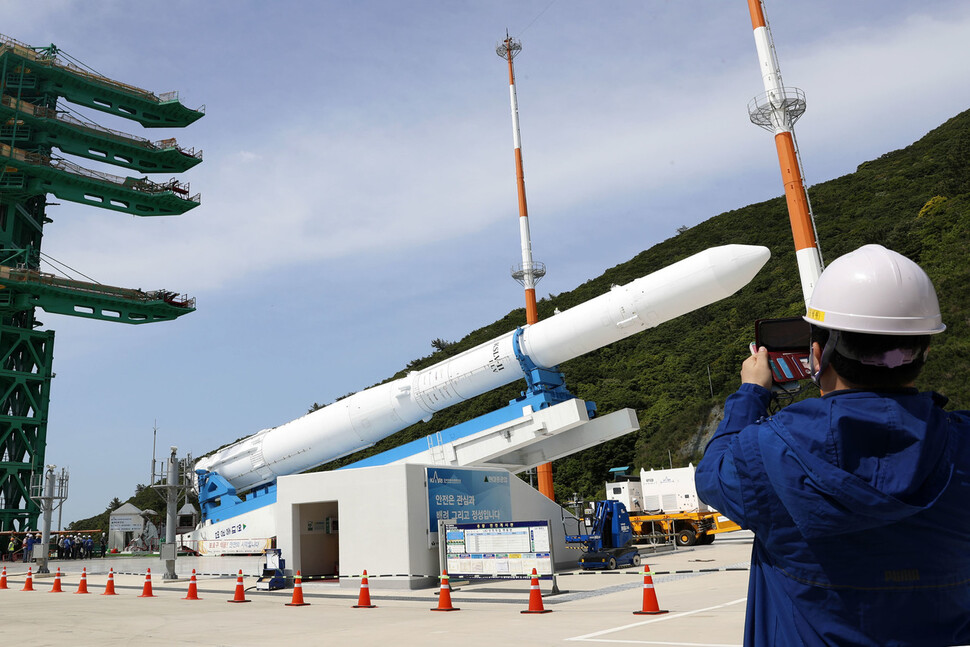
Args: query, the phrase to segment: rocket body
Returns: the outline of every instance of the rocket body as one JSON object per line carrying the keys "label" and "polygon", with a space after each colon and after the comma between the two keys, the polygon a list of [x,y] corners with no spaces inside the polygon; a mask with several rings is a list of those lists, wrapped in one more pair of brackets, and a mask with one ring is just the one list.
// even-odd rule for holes
{"label": "rocket body", "polygon": [[[370,446],[385,437],[419,421],[429,419],[433,413],[525,377],[513,347],[514,330],[425,369],[417,371],[395,381],[369,388],[276,428],[263,430],[200,460],[195,467],[220,474],[239,491],[271,482],[278,476],[298,473]],[[764,246],[728,245],[708,249],[632,282],[523,329],[519,341],[521,351],[539,367],[550,368],[727,297],[746,285],[769,259],[771,253]]]}

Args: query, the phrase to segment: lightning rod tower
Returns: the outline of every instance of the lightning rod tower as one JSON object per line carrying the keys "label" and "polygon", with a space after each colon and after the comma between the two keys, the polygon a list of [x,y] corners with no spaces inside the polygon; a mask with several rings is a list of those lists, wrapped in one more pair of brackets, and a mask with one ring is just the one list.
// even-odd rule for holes
{"label": "lightning rod tower", "polygon": [[786,199],[796,251],[796,258],[804,300],[807,306],[823,267],[821,254],[807,190],[804,183],[800,157],[792,126],[807,108],[803,91],[795,87],[784,87],[771,33],[766,19],[762,0],[747,0],[765,91],[750,101],[748,107],[750,120],[755,124],[773,133],[785,190]]}
{"label": "lightning rod tower", "polygon": [[[526,307],[526,323],[530,325],[538,322],[538,318],[535,285],[547,273],[544,264],[533,260],[525,185],[513,60],[522,48],[521,43],[507,34],[505,39],[496,48],[497,55],[507,61],[508,66],[515,166],[517,185],[521,255],[521,264],[512,267],[512,277],[524,287]],[[551,463],[542,463],[537,468],[538,490],[550,499],[555,498]]]}

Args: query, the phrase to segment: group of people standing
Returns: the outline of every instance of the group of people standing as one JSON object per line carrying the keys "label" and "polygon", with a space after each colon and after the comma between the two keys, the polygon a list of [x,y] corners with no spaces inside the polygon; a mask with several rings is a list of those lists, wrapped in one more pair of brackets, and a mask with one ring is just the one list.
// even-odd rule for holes
{"label": "group of people standing", "polygon": [[[96,556],[96,550],[100,552],[100,557],[104,558],[107,548],[107,539],[105,533],[101,533],[100,542],[96,545],[94,535],[69,534],[51,535],[50,552],[56,553],[57,559],[82,559]],[[13,561],[18,558],[25,563],[32,561],[34,546],[42,542],[42,535],[38,532],[27,531],[22,538],[15,534],[11,534],[8,539],[0,542],[0,561]]]}
{"label": "group of people standing", "polygon": [[[0,560],[5,561],[22,561],[26,563],[32,559],[33,546],[42,540],[41,534],[28,531],[24,534],[23,539],[12,533],[0,543]],[[17,551],[21,551],[19,555]]]}
{"label": "group of people standing", "polygon": [[[57,541],[56,550],[58,559],[82,559],[94,557],[95,545],[92,535],[77,535],[64,535]],[[103,532],[100,544],[101,552],[101,557],[105,557],[106,543]]]}

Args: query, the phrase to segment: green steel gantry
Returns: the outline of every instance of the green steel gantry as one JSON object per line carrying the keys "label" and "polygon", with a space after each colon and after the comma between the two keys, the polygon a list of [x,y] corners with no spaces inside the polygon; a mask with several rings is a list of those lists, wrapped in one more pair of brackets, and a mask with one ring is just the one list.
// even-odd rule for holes
{"label": "green steel gantry", "polygon": [[205,114],[183,106],[174,92],[158,95],[105,77],[85,68],[53,46],[32,47],[0,35],[0,530],[36,529],[39,509],[29,496],[31,475],[44,470],[54,331],[37,329],[42,325],[35,317],[35,307],[54,313],[134,324],[171,320],[195,310],[194,299],[163,290],[148,292],[62,278],[40,271],[41,247],[48,193],[65,200],[141,216],[179,215],[199,205],[200,198],[175,179],[159,181],[143,177],[122,177],[85,168],[51,152],[56,151],[144,173],[181,173],[201,162],[201,152],[179,147],[174,139],[150,140],[99,126],[58,103],[58,99],[137,122],[146,128],[184,128]]}

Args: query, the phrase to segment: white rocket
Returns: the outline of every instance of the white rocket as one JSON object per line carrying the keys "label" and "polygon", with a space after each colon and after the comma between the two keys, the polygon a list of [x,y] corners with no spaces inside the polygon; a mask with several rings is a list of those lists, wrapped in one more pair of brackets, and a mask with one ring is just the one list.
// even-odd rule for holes
{"label": "white rocket", "polygon": [[[525,377],[513,345],[516,331],[512,331],[423,370],[411,372],[406,377],[365,390],[278,427],[263,430],[198,461],[196,468],[218,473],[240,491],[271,482],[278,476],[298,473],[362,449],[445,408]],[[540,368],[550,368],[664,322],[727,297],[751,281],[771,256],[768,249],[760,246],[728,245],[708,249],[632,282],[523,329],[518,339],[519,350]]]}

